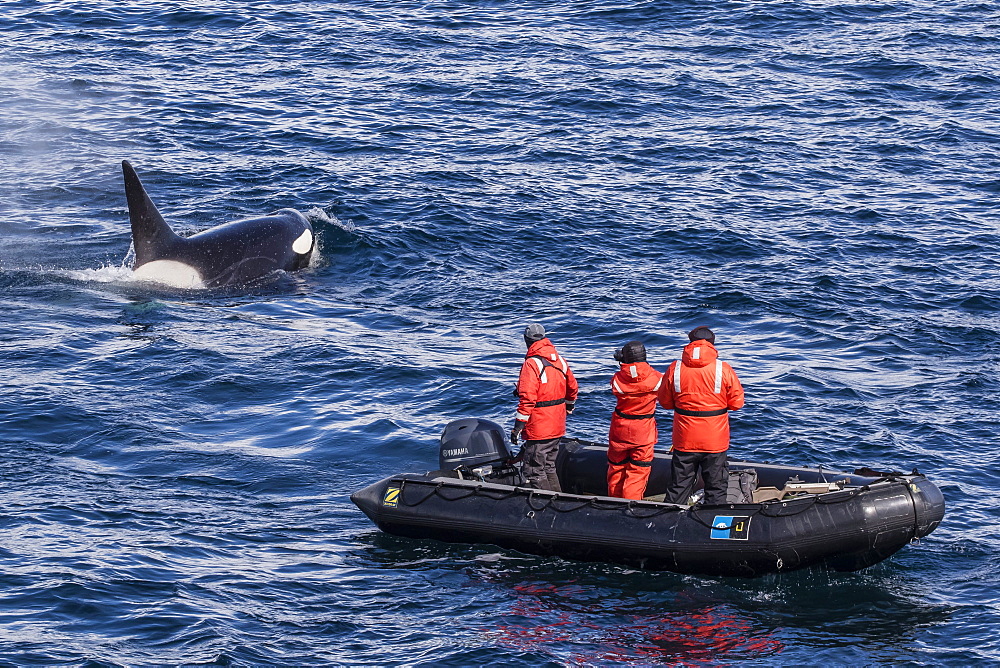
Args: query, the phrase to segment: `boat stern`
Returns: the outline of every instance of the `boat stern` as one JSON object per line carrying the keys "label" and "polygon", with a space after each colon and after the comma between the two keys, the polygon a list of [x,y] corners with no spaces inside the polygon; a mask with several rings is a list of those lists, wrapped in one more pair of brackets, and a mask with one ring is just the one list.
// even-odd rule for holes
{"label": "boat stern", "polygon": [[931,533],[941,522],[945,513],[945,503],[943,495],[939,488],[924,476],[919,474],[908,477],[908,488],[912,497],[915,515],[914,528],[914,538],[921,538]]}

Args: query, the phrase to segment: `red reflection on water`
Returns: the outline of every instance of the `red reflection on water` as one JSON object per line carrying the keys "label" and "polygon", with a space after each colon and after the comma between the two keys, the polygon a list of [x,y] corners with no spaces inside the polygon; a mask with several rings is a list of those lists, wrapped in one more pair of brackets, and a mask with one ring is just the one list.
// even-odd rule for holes
{"label": "red reflection on water", "polygon": [[[579,586],[561,587],[531,584],[512,587],[519,596],[511,611],[512,615],[539,619],[539,624],[514,624],[499,626],[492,636],[502,644],[523,651],[540,651],[545,644],[567,642],[578,648],[582,644],[593,645],[593,651],[582,653],[577,648],[570,657],[574,663],[586,664],[597,662],[700,664],[740,658],[751,660],[775,655],[783,651],[783,643],[769,633],[757,631],[749,620],[721,605],[705,605],[704,601],[693,609],[681,609],[650,615],[626,614],[616,611],[613,604],[601,610],[571,603],[582,590]],[[683,608],[685,597],[682,593],[681,600],[673,602],[674,607]]]}

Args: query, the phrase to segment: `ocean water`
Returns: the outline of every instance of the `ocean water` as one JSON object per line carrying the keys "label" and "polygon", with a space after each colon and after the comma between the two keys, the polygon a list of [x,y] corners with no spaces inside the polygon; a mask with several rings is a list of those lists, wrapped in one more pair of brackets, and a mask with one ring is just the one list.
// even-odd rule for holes
{"label": "ocean water", "polygon": [[[1000,663],[1000,459],[997,434],[1000,310],[1000,6],[993,2],[754,0],[708,3],[680,0],[272,2],[11,2],[0,7],[0,657],[9,665],[724,665],[975,665]],[[523,325],[542,322],[582,382],[570,434],[599,441],[607,435],[614,347],[640,337],[661,369],[678,354],[689,328],[707,323],[747,388],[747,407],[732,417],[734,457],[833,467],[918,468],[942,488],[949,507],[940,529],[883,563],[854,575],[809,571],[751,580],[693,577],[534,557],[495,548],[399,539],[379,532],[349,501],[349,493],[395,472],[436,469],[438,435],[452,418],[483,417],[510,425]],[[315,266],[249,287],[185,292],[137,282],[129,269],[130,232],[119,163],[129,159],[167,220],[182,234],[289,206],[308,214],[322,243]]]}

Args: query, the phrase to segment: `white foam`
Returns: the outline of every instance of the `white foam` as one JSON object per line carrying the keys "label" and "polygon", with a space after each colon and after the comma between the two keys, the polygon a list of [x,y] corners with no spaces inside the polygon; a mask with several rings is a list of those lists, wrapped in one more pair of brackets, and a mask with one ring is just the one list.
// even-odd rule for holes
{"label": "white foam", "polygon": [[352,220],[341,220],[334,216],[332,216],[322,209],[318,207],[313,207],[306,212],[306,216],[314,225],[318,222],[338,227],[345,231],[353,234],[357,230]]}
{"label": "white foam", "polygon": [[76,280],[87,282],[104,283],[124,283],[133,280],[133,272],[127,266],[104,266],[97,269],[69,270],[53,272],[64,275]]}

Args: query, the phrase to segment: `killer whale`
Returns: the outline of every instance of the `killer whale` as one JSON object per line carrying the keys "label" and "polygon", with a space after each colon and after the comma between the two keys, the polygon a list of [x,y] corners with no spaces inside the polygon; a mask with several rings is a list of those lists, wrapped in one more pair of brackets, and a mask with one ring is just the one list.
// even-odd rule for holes
{"label": "killer whale", "polygon": [[278,270],[294,271],[308,266],[315,247],[314,233],[309,221],[297,210],[286,208],[263,217],[239,220],[217,226],[188,237],[178,236],[166,222],[148,195],[134,169],[127,160],[122,164],[135,258],[133,273],[135,277],[181,288],[213,288],[250,283]]}

